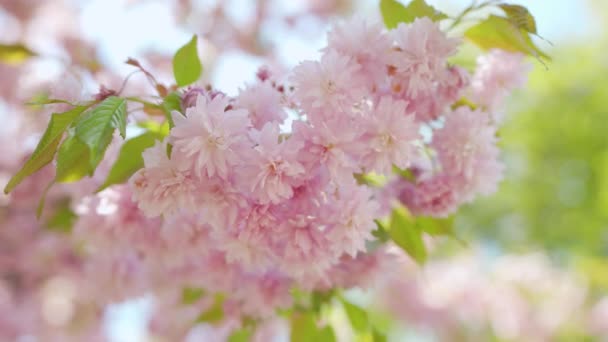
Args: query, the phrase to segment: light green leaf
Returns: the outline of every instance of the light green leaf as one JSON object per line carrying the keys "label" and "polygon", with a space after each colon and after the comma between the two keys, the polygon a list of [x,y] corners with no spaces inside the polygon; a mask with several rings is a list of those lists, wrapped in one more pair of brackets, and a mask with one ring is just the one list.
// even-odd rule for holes
{"label": "light green leaf", "polygon": [[416,217],[416,224],[422,231],[435,236],[441,236],[439,235],[449,236],[453,235],[453,217],[445,219],[441,219],[429,217]]}
{"label": "light green leaf", "polygon": [[220,294],[216,294],[213,306],[210,309],[203,313],[197,318],[196,322],[205,322],[214,323],[218,322],[222,320],[224,316],[223,306],[224,300],[224,296]]}
{"label": "light green leaf", "polygon": [[499,7],[504,11],[508,18],[513,24],[519,28],[523,29],[528,32],[533,34],[537,34],[537,30],[535,18],[534,18],[526,7],[520,5],[504,4],[500,4]]}
{"label": "light green leaf", "polygon": [[47,221],[46,226],[49,230],[63,233],[67,233],[71,232],[74,223],[78,216],[71,210],[69,201],[64,201],[56,210],[52,217]]}
{"label": "light green leaf", "polygon": [[245,328],[234,331],[230,336],[229,335],[228,342],[246,342],[250,341],[250,338],[252,333],[250,329]]}
{"label": "light green leaf", "polygon": [[336,337],[333,328],[329,325],[326,326],[318,330],[318,332],[316,341],[323,342],[334,342],[336,341]]}
{"label": "light green leaf", "polygon": [[392,29],[398,26],[399,23],[408,23],[413,22],[416,18],[427,17],[434,21],[439,21],[448,18],[445,14],[437,10],[433,7],[429,5],[423,0],[412,0],[407,7],[395,0],[381,0],[380,4],[380,8],[385,24],[388,29]]}
{"label": "light green leaf", "polygon": [[342,298],[342,303],[348,318],[353,328],[356,332],[365,332],[369,330],[369,323],[368,316],[366,311],[360,307],[349,302],[343,299]]}
{"label": "light green leaf", "polygon": [[393,210],[391,217],[391,221],[389,234],[394,242],[403,249],[413,258],[419,263],[424,263],[427,257],[427,253],[422,236],[422,232],[418,226],[415,223],[414,219],[406,208],[398,207]]}
{"label": "light green leaf", "polygon": [[106,150],[112,139],[114,130],[118,129],[123,139],[126,135],[126,100],[118,97],[113,96],[106,99],[94,108],[81,119],[77,123],[75,133],[79,140],[89,147],[89,163],[90,167],[89,172],[91,176],[101,160],[102,160]]}
{"label": "light green leaf", "polygon": [[166,118],[169,123],[171,128],[175,127],[174,126],[172,115],[171,113],[174,111],[182,112],[181,103],[181,97],[177,92],[173,92],[166,96],[163,101],[162,106]]}
{"label": "light green leaf", "polygon": [[310,312],[305,312],[303,313],[296,313],[292,314],[291,321],[291,327],[290,342],[317,342],[318,329],[316,321],[314,315]]}
{"label": "light green leaf", "polygon": [[101,187],[96,191],[101,191],[109,186],[126,182],[133,174],[144,166],[144,163],[142,155],[143,151],[153,146],[155,142],[161,138],[158,134],[151,132],[146,132],[146,133],[125,141],[121,148],[117,159],[114,163],[106,179]]}
{"label": "light green leaf", "polygon": [[197,37],[195,34],[190,41],[179,49],[174,56],[173,61],[173,71],[176,82],[179,87],[182,87],[195,82],[200,78],[203,69],[198,55],[197,44]]}
{"label": "light green leaf", "polygon": [[58,182],[67,183],[76,181],[81,179],[85,176],[90,173],[89,154],[89,150],[88,146],[77,138],[73,131],[72,131],[67,139],[62,144],[59,149],[57,157],[56,174],[55,180]]}
{"label": "light green leaf", "polygon": [[54,157],[62,137],[68,126],[83,112],[88,108],[85,106],[77,106],[64,113],[56,113],[52,114],[51,119],[42,137],[33,153],[23,166],[10,180],[4,189],[4,193],[9,193],[27,177],[51,162]]}
{"label": "light green leaf", "polygon": [[195,288],[187,287],[183,289],[182,294],[182,303],[188,305],[192,304],[199,300],[205,293],[204,289],[199,288]]}
{"label": "light green leaf", "polygon": [[541,57],[547,60],[551,59],[537,47],[532,41],[528,33],[515,25],[507,18],[492,15],[487,19],[472,27],[465,32],[465,37],[483,49],[488,49],[497,48],[513,52],[519,52],[533,56],[540,59]]}
{"label": "light green leaf", "polygon": [[0,62],[14,65],[19,64],[32,57],[37,56],[37,54],[25,46],[21,44],[0,44]]}

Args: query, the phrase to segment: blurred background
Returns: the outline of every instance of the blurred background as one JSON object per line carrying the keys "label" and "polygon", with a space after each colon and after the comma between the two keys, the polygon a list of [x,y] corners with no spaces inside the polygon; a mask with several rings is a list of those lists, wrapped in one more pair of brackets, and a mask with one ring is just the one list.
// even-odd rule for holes
{"label": "blurred background", "polygon": [[[608,3],[604,0],[586,1],[514,0],[509,2],[526,6],[536,18],[540,38],[537,43],[552,56],[552,61],[545,66],[531,58],[529,62],[533,67],[528,86],[512,96],[500,138],[507,169],[506,176],[497,194],[464,207],[455,218],[456,235],[464,244],[453,239],[440,242],[431,260],[416,282],[426,290],[406,282],[396,289],[405,299],[388,309],[402,319],[395,327],[391,340],[431,341],[440,340],[552,340],[575,341],[608,339],[608,57]],[[324,43],[326,30],[332,22],[354,14],[380,20],[377,0],[214,1],[176,0],[94,0],[70,1],[0,0],[0,44],[22,43],[40,56],[24,64],[0,65],[0,118],[9,124],[13,114],[21,112],[36,83],[56,82],[68,63],[92,72],[95,77],[83,83],[83,92],[95,93],[95,84],[115,84],[132,70],[123,63],[129,57],[136,57],[159,72],[159,79],[169,80],[171,55],[195,33],[206,38],[199,47],[205,69],[203,84],[209,83],[233,95],[244,83],[252,81],[258,68],[269,61],[287,67],[317,56]],[[146,307],[145,301],[116,307],[109,320],[109,328],[115,341],[142,341],[141,326]],[[421,319],[423,311],[412,312],[409,307],[424,307],[424,312],[442,313],[443,321],[457,322],[447,338],[437,332],[435,321]],[[457,13],[469,4],[468,0],[428,0],[447,14]],[[386,300],[381,293],[361,299],[373,306]],[[425,305],[408,301],[410,291],[428,299]],[[483,306],[471,304],[472,296],[482,296]],[[465,52],[462,57],[474,59]]]}

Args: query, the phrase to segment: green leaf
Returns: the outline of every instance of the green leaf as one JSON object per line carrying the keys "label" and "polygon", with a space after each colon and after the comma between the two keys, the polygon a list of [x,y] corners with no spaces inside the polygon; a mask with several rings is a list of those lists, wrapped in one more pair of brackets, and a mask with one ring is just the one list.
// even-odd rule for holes
{"label": "green leaf", "polygon": [[163,101],[162,106],[166,118],[169,123],[171,129],[174,125],[173,119],[171,113],[174,111],[182,112],[181,103],[181,97],[177,92],[173,92],[166,96]]}
{"label": "green leaf", "polygon": [[319,329],[318,329],[314,315],[310,312],[306,312],[302,313],[296,313],[292,314],[291,321],[291,327],[290,342],[314,342],[319,341],[315,338],[317,338]]}
{"label": "green leaf", "polygon": [[205,322],[214,323],[218,322],[222,320],[224,316],[223,307],[224,300],[224,296],[220,294],[216,294],[213,306],[209,310],[203,313],[197,318],[196,322]]}
{"label": "green leaf", "polygon": [[353,328],[356,332],[364,332],[369,330],[369,323],[368,316],[366,311],[360,307],[349,302],[343,299],[342,298],[342,303],[346,313]]}
{"label": "green leaf", "polygon": [[47,221],[46,225],[49,230],[57,232],[66,233],[72,232],[71,231],[74,223],[78,216],[71,210],[69,201],[66,201],[60,205],[51,218]]}
{"label": "green leaf", "polygon": [[68,126],[83,112],[88,108],[85,106],[77,106],[64,113],[56,113],[52,114],[51,119],[42,137],[33,153],[23,166],[10,180],[4,189],[4,193],[9,193],[27,177],[39,170],[52,161],[54,157],[62,137]]}
{"label": "green leaf", "polygon": [[386,342],[387,340],[387,339],[386,335],[382,333],[375,329],[374,328],[372,333],[373,339],[373,341],[376,342]]}
{"label": "green leaf", "polygon": [[425,263],[427,256],[426,248],[422,237],[422,232],[418,226],[415,223],[414,219],[406,208],[398,207],[393,210],[391,217],[391,221],[389,234],[394,242],[403,249],[413,258],[419,263]]}
{"label": "green leaf", "polygon": [[57,157],[56,174],[55,180],[58,182],[67,183],[76,181],[81,179],[85,176],[90,173],[89,156],[89,150],[88,146],[77,138],[72,130],[69,136],[62,144],[59,149]]}
{"label": "green leaf", "polygon": [[465,33],[465,37],[483,49],[488,49],[497,48],[513,52],[519,52],[533,56],[540,59],[541,57],[547,60],[550,60],[549,56],[542,52],[531,40],[529,33],[515,25],[507,18],[491,15],[490,17],[469,29]]}
{"label": "green leaf", "polygon": [[381,0],[380,4],[380,8],[385,24],[388,29],[392,29],[398,26],[399,23],[408,23],[413,22],[416,18],[427,17],[434,21],[439,21],[448,18],[445,14],[437,10],[433,7],[429,5],[423,0],[412,0],[407,7],[395,0]]}
{"label": "green leaf", "polygon": [[192,304],[199,300],[205,293],[204,289],[199,288],[195,288],[187,287],[183,289],[182,294],[182,303],[188,305]]}
{"label": "green leaf", "polygon": [[449,236],[453,236],[453,217],[448,218],[444,219],[440,219],[429,217],[416,217],[416,224],[422,231],[427,233],[431,235],[438,236],[444,235]]}
{"label": "green leaf", "polygon": [[520,5],[504,4],[500,4],[499,7],[504,11],[508,18],[513,24],[519,28],[523,29],[528,32],[533,34],[537,34],[537,30],[535,18],[531,14],[526,7]]}
{"label": "green leaf", "polygon": [[323,342],[334,342],[336,341],[336,337],[333,328],[329,325],[326,326],[318,330],[318,332],[316,341]]}
{"label": "green leaf", "polygon": [[19,64],[32,57],[37,56],[37,54],[25,46],[21,44],[0,44],[0,62],[14,65]]}
{"label": "green leaf", "polygon": [[158,134],[151,132],[146,132],[146,133],[125,141],[121,148],[117,159],[114,163],[106,179],[101,187],[96,191],[98,192],[112,185],[126,182],[133,174],[144,166],[144,163],[142,155],[143,151],[153,146],[157,140],[161,138]]}
{"label": "green leaf", "polygon": [[203,69],[198,55],[197,44],[197,37],[195,34],[190,41],[179,49],[174,56],[173,61],[173,71],[176,82],[179,87],[182,87],[195,82],[200,78]]}
{"label": "green leaf", "polygon": [[250,339],[252,332],[250,329],[245,328],[237,330],[230,335],[228,339],[228,342],[246,342],[250,341]]}
{"label": "green leaf", "polygon": [[77,122],[75,133],[79,140],[88,146],[89,150],[90,175],[92,175],[98,164],[102,160],[106,150],[112,139],[114,130],[118,129],[123,139],[126,135],[126,100],[115,96],[112,96],[107,98],[83,117],[82,119]]}

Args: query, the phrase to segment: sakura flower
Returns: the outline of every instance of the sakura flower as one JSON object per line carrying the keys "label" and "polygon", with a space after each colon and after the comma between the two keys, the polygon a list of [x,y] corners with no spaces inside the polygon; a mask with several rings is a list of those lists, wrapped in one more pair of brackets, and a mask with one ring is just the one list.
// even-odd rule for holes
{"label": "sakura flower", "polygon": [[387,69],[386,67],[389,63],[389,53],[392,47],[392,43],[390,38],[387,34],[383,33],[383,28],[380,24],[367,22],[363,17],[354,17],[353,18],[338,24],[328,34],[328,47],[324,50],[329,50],[333,49],[344,55],[353,57],[355,61],[361,68],[360,72],[366,79],[375,84],[380,84],[387,76]]}
{"label": "sakura flower", "polygon": [[462,201],[460,191],[463,187],[463,183],[458,177],[454,177],[447,174],[441,174],[413,185],[406,181],[406,185],[399,195],[400,200],[413,214],[418,215],[436,217],[446,217],[455,212]]}
{"label": "sakura flower", "polygon": [[282,107],[281,100],[281,93],[274,88],[269,82],[262,82],[248,87],[240,91],[239,95],[236,99],[236,107],[248,110],[250,119],[253,125],[256,129],[260,129],[267,123],[282,123],[287,116]]}
{"label": "sakura flower", "polygon": [[294,68],[290,81],[295,85],[294,96],[300,103],[305,110],[310,111],[309,115],[311,120],[315,120],[315,115],[319,115],[320,111],[330,111],[343,112],[347,111],[364,98],[366,91],[364,80],[360,78],[358,74],[360,67],[352,58],[332,50],[325,53],[319,62],[315,61],[306,61]]}
{"label": "sakura flower", "polygon": [[368,121],[362,141],[369,150],[364,156],[363,161],[367,171],[374,171],[384,174],[391,174],[393,165],[403,169],[407,168],[413,161],[418,153],[415,143],[419,138],[419,126],[415,121],[414,116],[406,111],[407,102],[400,100],[395,101],[391,97],[386,96],[381,98],[377,106],[373,109]]}
{"label": "sakura flower", "polygon": [[494,111],[499,107],[504,99],[511,91],[524,85],[527,79],[527,75],[531,67],[525,62],[524,55],[517,53],[513,53],[498,49],[494,49],[485,55],[478,57],[477,62],[477,68],[473,76],[471,86],[472,100],[484,106],[489,110]]}
{"label": "sakura flower", "polygon": [[296,185],[298,178],[302,176],[305,170],[297,159],[298,152],[302,145],[295,140],[289,139],[280,142],[278,125],[268,123],[260,130],[256,140],[258,144],[255,148],[248,166],[243,168],[239,176],[242,182],[249,190],[254,198],[258,200],[261,204],[273,203],[275,204],[289,198],[293,195],[293,186]]}
{"label": "sakura flower", "polygon": [[428,17],[414,19],[416,20],[410,24],[401,23],[395,30],[393,34],[397,44],[397,50],[393,52],[392,63],[396,68],[396,73],[405,79],[406,91],[409,97],[415,97],[420,92],[429,92],[444,74],[442,72],[448,57],[456,52],[456,48],[459,42],[457,39],[449,38],[439,28],[437,24],[432,22]]}
{"label": "sakura flower", "polygon": [[445,172],[462,177],[468,189],[467,200],[472,199],[472,195],[477,192],[486,195],[495,191],[498,183],[502,177],[503,166],[499,159],[499,150],[497,146],[496,128],[489,123],[489,118],[487,114],[478,110],[474,111],[467,107],[460,107],[453,112],[447,115],[444,127],[434,133],[432,145],[436,150],[442,167]]}
{"label": "sakura flower", "polygon": [[222,96],[217,96],[212,99],[208,99],[204,96],[198,96],[195,106],[187,109],[185,118],[180,112],[172,112],[175,127],[171,130],[170,141],[177,152],[183,154],[185,158],[194,158],[194,171],[199,177],[204,173],[210,177],[217,175],[223,178],[227,177],[230,167],[236,164],[240,158],[240,151],[244,148],[248,147],[250,143],[247,139],[247,129],[251,124],[247,116],[247,110],[226,110],[229,104],[228,99]]}
{"label": "sakura flower", "polygon": [[133,191],[133,198],[147,217],[155,217],[164,214],[173,214],[180,210],[189,210],[194,211],[196,207],[196,199],[197,183],[187,162],[179,159],[175,153],[171,158],[167,157],[167,151],[166,144],[158,142],[152,147],[144,151],[143,155],[145,167],[134,174],[129,181]]}

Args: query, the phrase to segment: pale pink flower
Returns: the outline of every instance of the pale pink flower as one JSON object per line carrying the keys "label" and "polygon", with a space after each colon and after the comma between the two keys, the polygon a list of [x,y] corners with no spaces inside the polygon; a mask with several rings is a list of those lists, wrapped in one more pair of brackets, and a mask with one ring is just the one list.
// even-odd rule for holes
{"label": "pale pink flower", "polygon": [[187,162],[179,160],[174,153],[171,159],[167,156],[167,148],[165,143],[157,142],[155,146],[144,151],[143,155],[145,167],[136,172],[129,181],[133,191],[133,198],[137,203],[140,209],[149,217],[155,217],[164,214],[172,214],[180,210],[196,211],[196,204],[197,182]]}
{"label": "pale pink flower", "polygon": [[251,124],[247,116],[247,111],[241,109],[233,110],[226,110],[229,104],[228,98],[221,96],[217,96],[210,100],[203,96],[198,96],[196,106],[187,109],[185,118],[180,112],[172,112],[175,127],[171,130],[170,141],[174,147],[174,153],[182,153],[185,158],[194,158],[194,171],[199,176],[205,173],[209,177],[216,175],[226,179],[231,168],[241,159],[241,150],[250,146],[247,136],[247,129]]}
{"label": "pale pink flower", "polygon": [[405,185],[398,197],[399,199],[410,211],[416,215],[436,217],[446,217],[455,212],[463,201],[460,195],[459,195],[464,185],[461,179],[447,174],[440,174],[432,178],[414,184],[404,181]]}
{"label": "pale pink flower", "polygon": [[478,110],[474,111],[469,108],[463,106],[448,114],[442,128],[434,132],[432,145],[437,152],[443,171],[451,175],[463,178],[464,186],[463,195],[466,201],[471,201],[475,193],[486,195],[490,194],[496,190],[498,182],[502,179],[503,166],[499,159],[499,150],[497,146],[496,128],[490,124],[488,114]]}
{"label": "pale pink flower", "polygon": [[415,143],[420,139],[419,132],[419,126],[415,121],[415,117],[406,110],[407,102],[400,100],[394,100],[387,96],[381,98],[379,102],[371,111],[367,120],[367,124],[363,138],[360,143],[365,145],[369,151],[363,156],[363,162],[367,171],[374,171],[383,174],[391,174],[393,165],[395,165],[402,169],[407,169],[419,153]]}
{"label": "pale pink flower", "polygon": [[346,21],[338,24],[328,33],[328,46],[323,50],[335,50],[344,55],[353,57],[355,62],[361,66],[360,73],[370,82],[374,84],[379,84],[387,78],[387,67],[392,46],[391,38],[383,32],[383,28],[380,24],[367,22],[363,17],[354,17]]}
{"label": "pale pink flower", "polygon": [[359,75],[360,66],[349,56],[342,55],[334,51],[327,51],[319,61],[306,61],[295,67],[290,80],[295,85],[294,97],[308,113],[310,119],[315,119],[315,115],[320,115],[319,112],[347,112],[356,104],[363,100],[367,91],[363,80]]}
{"label": "pale pink flower", "polygon": [[393,32],[397,47],[392,56],[392,63],[397,69],[397,77],[405,81],[406,91],[409,97],[414,97],[420,92],[428,92],[441,80],[448,57],[455,53],[459,43],[459,39],[448,38],[445,33],[440,30],[437,24],[432,22],[429,18],[416,18],[413,23],[407,24],[401,23]]}
{"label": "pale pink flower", "polygon": [[471,84],[471,92],[472,100],[485,107],[489,110],[494,111],[499,107],[507,96],[515,89],[521,87],[526,83],[528,74],[532,66],[525,62],[525,55],[518,53],[513,53],[498,49],[494,49],[485,55],[478,57],[477,62],[477,68],[473,76]]}
{"label": "pale pink flower", "polygon": [[250,119],[254,128],[261,129],[267,123],[281,123],[286,119],[287,115],[283,109],[281,93],[268,82],[261,82],[247,87],[240,91],[235,103],[235,107],[245,109],[248,111]]}
{"label": "pale pink flower", "polygon": [[272,203],[278,203],[293,196],[293,186],[297,184],[299,178],[303,176],[305,169],[297,159],[298,153],[302,146],[297,140],[287,139],[280,142],[279,125],[267,123],[257,135],[254,140],[257,142],[257,146],[252,150],[251,159],[246,167],[243,167],[239,176],[241,181],[251,193],[253,197],[263,204]]}

